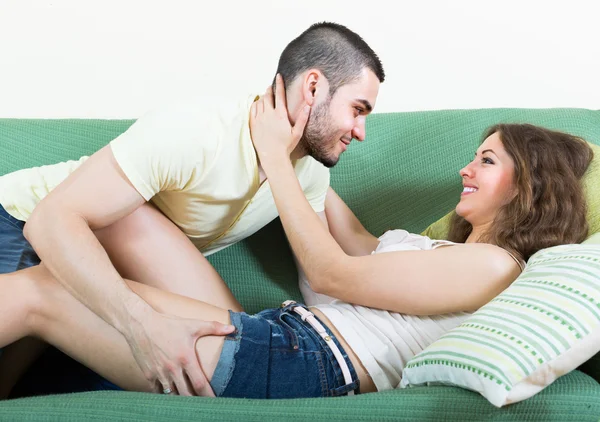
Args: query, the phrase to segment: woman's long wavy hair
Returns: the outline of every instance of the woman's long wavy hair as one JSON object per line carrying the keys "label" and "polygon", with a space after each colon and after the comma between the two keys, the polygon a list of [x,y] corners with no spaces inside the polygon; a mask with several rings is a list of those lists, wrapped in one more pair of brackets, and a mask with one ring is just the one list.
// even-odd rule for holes
{"label": "woman's long wavy hair", "polygon": [[[586,217],[587,206],[581,180],[593,157],[593,152],[589,145],[581,138],[567,134],[527,124],[499,124],[489,128],[484,135],[483,140],[497,132],[505,149],[514,162],[514,182],[517,192],[513,200],[499,209],[492,225],[477,241],[494,244],[507,250],[525,261],[538,250],[562,244],[579,243],[585,239],[589,229]],[[456,242],[465,242],[472,231],[471,224],[455,213],[450,223],[449,240]]]}

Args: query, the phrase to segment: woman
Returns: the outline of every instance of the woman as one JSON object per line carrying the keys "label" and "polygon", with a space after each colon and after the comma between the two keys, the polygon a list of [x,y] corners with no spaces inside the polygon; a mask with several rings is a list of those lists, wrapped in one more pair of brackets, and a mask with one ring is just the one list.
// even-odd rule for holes
{"label": "woman", "polygon": [[[128,281],[129,286],[160,313],[233,324],[237,331],[226,337],[203,337],[195,344],[198,357],[216,396],[266,398],[332,396],[375,391],[397,387],[405,362],[514,282],[528,257],[543,247],[583,241],[587,233],[584,196],[579,182],[592,158],[591,148],[579,138],[528,125],[498,125],[488,131],[472,162],[460,171],[464,187],[451,229],[451,242],[434,240],[400,231],[388,232],[379,239],[369,234],[339,197],[331,190],[325,205],[330,234],[305,200],[288,157],[298,139],[290,125],[282,98],[283,86],[278,78],[276,105],[270,92],[254,106],[251,122],[252,134],[263,169],[267,175],[290,243],[314,291],[341,299],[307,309],[292,303],[251,316],[226,309],[241,309],[233,297],[221,298],[222,308]],[[0,277],[0,297],[7,298],[0,324],[0,347],[26,336],[39,336],[126,390],[151,391],[121,334],[86,308],[55,281],[43,265]],[[329,152],[339,155],[343,149],[341,145]],[[179,387],[163,386],[167,393]]]}

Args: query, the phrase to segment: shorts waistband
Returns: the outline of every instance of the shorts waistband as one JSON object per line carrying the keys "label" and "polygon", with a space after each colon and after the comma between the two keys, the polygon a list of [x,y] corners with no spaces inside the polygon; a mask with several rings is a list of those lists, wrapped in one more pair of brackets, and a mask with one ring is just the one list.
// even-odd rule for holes
{"label": "shorts waistband", "polygon": [[[340,367],[346,385],[349,385],[353,383],[352,374],[347,362],[338,346],[326,329],[312,312],[307,307],[292,300],[289,300],[282,303],[281,307],[286,308],[299,315],[301,320],[309,324],[324,341],[327,346],[329,347]],[[352,390],[347,393],[349,395],[354,395],[354,391]]]}

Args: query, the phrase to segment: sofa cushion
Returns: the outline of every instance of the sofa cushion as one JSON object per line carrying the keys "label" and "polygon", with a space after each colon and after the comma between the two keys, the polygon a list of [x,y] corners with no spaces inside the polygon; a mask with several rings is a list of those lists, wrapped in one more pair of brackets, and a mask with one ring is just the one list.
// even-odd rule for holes
{"label": "sofa cushion", "polygon": [[599,232],[592,235],[582,243],[586,244],[600,244],[600,232]]}
{"label": "sofa cushion", "polygon": [[331,398],[272,400],[250,400],[244,399],[192,397],[126,392],[96,392],[35,397],[5,401],[0,408],[0,421],[49,421],[76,422],[92,420],[103,421],[221,421],[240,420],[245,422],[326,420],[330,422],[365,421],[482,421],[597,422],[600,414],[600,385],[588,376],[578,371],[574,371],[560,379],[538,395],[526,401],[499,409],[494,408],[482,396],[463,389],[447,387],[433,387],[426,389],[409,389]]}
{"label": "sofa cushion", "polygon": [[539,251],[531,257],[526,268],[513,284],[489,303],[478,310],[458,327],[447,333],[409,361],[404,369],[402,387],[438,383],[463,387],[480,393],[497,407],[529,398],[563,375],[573,370],[600,351],[600,246],[591,244],[557,246]]}

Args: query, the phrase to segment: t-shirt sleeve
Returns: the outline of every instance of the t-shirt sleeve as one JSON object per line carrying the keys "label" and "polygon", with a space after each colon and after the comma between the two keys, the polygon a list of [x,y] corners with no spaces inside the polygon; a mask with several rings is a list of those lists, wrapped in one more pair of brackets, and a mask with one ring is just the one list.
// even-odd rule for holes
{"label": "t-shirt sleeve", "polygon": [[125,132],[110,143],[110,147],[117,162],[136,190],[148,201],[159,192],[166,191],[182,190],[195,180],[200,179],[209,168],[215,156],[216,146],[203,138],[198,128],[198,115],[184,109],[174,107],[151,112],[141,117]]}
{"label": "t-shirt sleeve", "polygon": [[310,204],[315,212],[324,212],[326,195],[330,184],[330,176],[329,169],[314,160],[311,159],[312,161],[310,169],[311,179],[304,190],[305,195]]}

